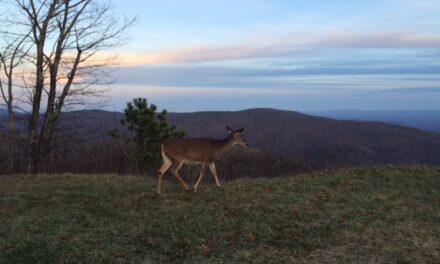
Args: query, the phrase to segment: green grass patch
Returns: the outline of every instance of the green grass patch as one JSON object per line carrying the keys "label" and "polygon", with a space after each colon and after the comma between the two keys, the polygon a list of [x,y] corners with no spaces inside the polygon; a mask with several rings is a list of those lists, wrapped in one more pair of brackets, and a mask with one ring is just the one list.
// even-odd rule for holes
{"label": "green grass patch", "polygon": [[69,175],[9,176],[0,178],[0,263],[260,263],[440,263],[440,169],[427,167],[387,167],[328,171],[285,178],[248,180],[243,179],[227,183],[219,190],[213,185],[201,184],[198,193],[185,192],[174,182],[164,182],[163,196],[155,195],[155,180],[150,178],[109,175]]}

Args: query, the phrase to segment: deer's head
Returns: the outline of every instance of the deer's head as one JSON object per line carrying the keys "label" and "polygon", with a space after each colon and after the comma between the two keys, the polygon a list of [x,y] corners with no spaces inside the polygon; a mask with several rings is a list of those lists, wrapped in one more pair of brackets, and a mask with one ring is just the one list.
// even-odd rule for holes
{"label": "deer's head", "polygon": [[236,144],[244,146],[248,146],[248,145],[242,134],[242,133],[244,130],[244,128],[243,128],[236,130],[231,129],[228,125],[227,128],[227,129],[229,133],[229,139],[230,137],[233,143],[233,145],[237,145]]}

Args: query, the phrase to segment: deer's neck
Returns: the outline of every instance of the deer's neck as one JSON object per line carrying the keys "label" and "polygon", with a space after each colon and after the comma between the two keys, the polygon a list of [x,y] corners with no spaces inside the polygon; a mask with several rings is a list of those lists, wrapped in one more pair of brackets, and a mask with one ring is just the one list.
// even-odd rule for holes
{"label": "deer's neck", "polygon": [[233,139],[232,137],[228,137],[220,141],[220,155],[222,155],[226,152],[232,147],[234,142],[233,143]]}

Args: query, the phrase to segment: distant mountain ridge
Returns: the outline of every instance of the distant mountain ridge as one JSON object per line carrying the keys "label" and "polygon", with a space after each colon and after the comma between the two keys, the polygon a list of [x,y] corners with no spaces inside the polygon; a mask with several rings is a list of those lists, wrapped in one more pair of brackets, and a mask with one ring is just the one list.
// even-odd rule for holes
{"label": "distant mountain ridge", "polygon": [[[222,138],[227,135],[225,127],[228,125],[234,128],[245,127],[245,136],[252,147],[282,155],[289,158],[304,159],[318,166],[331,167],[389,164],[433,164],[440,165],[440,134],[432,133],[407,127],[376,122],[352,121],[344,121],[308,115],[297,112],[272,109],[249,109],[249,110],[229,112],[220,112],[168,113],[168,122],[187,132],[187,137],[207,137]],[[123,113],[94,110],[65,113],[65,120],[80,120],[80,134],[93,134],[104,137],[111,128],[120,127],[119,120],[123,118]]]}
{"label": "distant mountain ridge", "polygon": [[389,164],[415,164],[419,163],[440,164],[440,135],[406,127],[374,122],[348,121],[342,121],[307,115],[297,112],[268,109],[252,109],[236,112],[202,112],[178,114],[174,113],[169,115],[169,122],[188,132],[189,136],[199,137],[203,136],[220,137],[225,135],[224,127],[226,124],[236,128],[244,126],[249,143],[254,146],[261,149],[274,152],[292,158],[301,158],[326,167],[341,166]]}
{"label": "distant mountain ridge", "polygon": [[346,110],[332,110],[330,111],[321,111],[307,112],[308,114],[342,120],[376,121],[407,126],[433,132],[440,132],[440,110],[423,110],[379,111]]}
{"label": "distant mountain ridge", "polygon": [[[440,134],[402,126],[377,122],[355,121],[345,121],[303,114],[298,112],[269,109],[251,109],[247,110],[226,112],[222,111],[183,113],[167,113],[168,121],[179,129],[186,131],[188,137],[204,137],[223,138],[227,136],[226,125],[236,128],[245,127],[244,135],[251,147],[281,155],[288,158],[305,160],[315,167],[338,167],[380,165],[387,164],[423,164],[440,165]],[[117,128],[121,129],[120,121],[123,117],[123,113],[98,110],[64,112],[60,123],[60,127],[75,127],[74,134],[79,137],[88,138],[94,140],[110,140],[108,133],[109,129]]]}

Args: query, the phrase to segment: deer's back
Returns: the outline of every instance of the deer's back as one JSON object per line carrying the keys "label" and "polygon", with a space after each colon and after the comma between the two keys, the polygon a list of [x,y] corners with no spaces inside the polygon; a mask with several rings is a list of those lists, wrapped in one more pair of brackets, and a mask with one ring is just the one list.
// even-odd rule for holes
{"label": "deer's back", "polygon": [[179,160],[183,160],[197,162],[203,162],[207,161],[211,162],[215,161],[220,157],[220,153],[219,149],[220,145],[220,141],[212,139],[199,139],[181,138],[176,139],[167,139],[161,142],[162,150],[166,156],[174,161]]}

